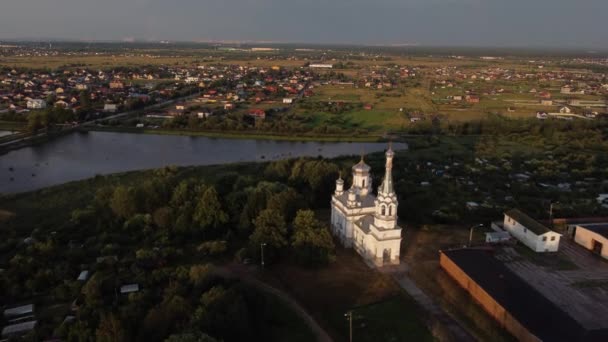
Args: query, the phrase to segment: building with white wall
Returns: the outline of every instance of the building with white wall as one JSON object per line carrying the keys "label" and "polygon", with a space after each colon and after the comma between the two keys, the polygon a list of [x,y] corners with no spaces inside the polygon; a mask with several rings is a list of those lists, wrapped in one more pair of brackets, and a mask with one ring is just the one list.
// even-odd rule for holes
{"label": "building with white wall", "polygon": [[312,68],[319,68],[324,69],[322,68],[329,69],[333,68],[333,64],[320,64],[316,63],[318,64],[310,64],[309,67]]}
{"label": "building with white wall", "polygon": [[524,213],[517,209],[513,209],[505,212],[504,217],[503,228],[507,231],[514,237],[533,250],[537,252],[558,252],[561,234],[555,232],[535,220]]}
{"label": "building with white wall", "polygon": [[608,260],[608,223],[589,223],[587,224],[582,224],[576,225],[574,233],[574,241],[592,252]]}
{"label": "building with white wall", "polygon": [[390,147],[386,154],[386,167],[384,180],[378,189],[378,196],[373,196],[370,172],[371,168],[362,160],[352,168],[353,174],[353,183],[349,191],[344,191],[344,182],[341,177],[336,182],[336,189],[331,202],[331,231],[341,242],[345,247],[354,249],[369,262],[379,267],[384,265],[399,264],[400,260],[401,230],[397,223],[397,214],[398,200],[393,188],[392,173],[392,164],[394,153]]}
{"label": "building with white wall", "polygon": [[30,109],[42,109],[46,108],[47,105],[45,100],[41,99],[31,99],[27,101],[27,108]]}

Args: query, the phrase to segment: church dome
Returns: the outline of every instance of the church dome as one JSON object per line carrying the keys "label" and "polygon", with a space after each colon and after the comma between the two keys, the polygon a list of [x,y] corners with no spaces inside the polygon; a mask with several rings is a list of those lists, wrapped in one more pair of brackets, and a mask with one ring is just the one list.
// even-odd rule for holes
{"label": "church dome", "polygon": [[352,167],[353,172],[362,172],[366,173],[370,171],[371,169],[371,167],[365,163],[363,159],[361,159],[361,161]]}

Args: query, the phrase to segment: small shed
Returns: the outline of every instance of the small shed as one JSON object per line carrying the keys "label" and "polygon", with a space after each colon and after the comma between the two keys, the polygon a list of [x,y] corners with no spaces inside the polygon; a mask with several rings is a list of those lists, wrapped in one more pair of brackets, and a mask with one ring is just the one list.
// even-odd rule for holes
{"label": "small shed", "polygon": [[77,278],[78,281],[85,281],[87,280],[89,275],[89,271],[87,270],[83,270],[79,275]]}
{"label": "small shed", "polygon": [[31,321],[10,325],[9,325],[3,328],[1,334],[3,338],[18,336],[22,335],[34,329],[37,323],[37,321],[33,320],[35,321]]}
{"label": "small shed", "polygon": [[137,292],[139,291],[139,284],[127,284],[129,285],[125,285],[121,286],[120,290],[121,294],[125,294]]}
{"label": "small shed", "polygon": [[486,237],[486,243],[493,244],[505,243],[511,240],[511,236],[508,232],[504,231],[500,232],[489,232],[485,233]]}
{"label": "small shed", "polygon": [[33,314],[35,308],[34,304],[26,304],[28,305],[17,306],[19,307],[9,308],[4,310],[4,316],[8,318],[26,315]]}

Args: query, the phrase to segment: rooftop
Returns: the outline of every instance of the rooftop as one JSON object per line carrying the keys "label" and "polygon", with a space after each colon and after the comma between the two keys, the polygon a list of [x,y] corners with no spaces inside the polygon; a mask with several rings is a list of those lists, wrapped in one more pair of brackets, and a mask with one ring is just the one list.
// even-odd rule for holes
{"label": "rooftop", "polygon": [[524,226],[529,230],[533,232],[537,235],[542,235],[549,232],[553,232],[551,230],[534,219],[529,216],[518,209],[512,209],[504,213],[505,214]]}
{"label": "rooftop", "polygon": [[7,337],[12,335],[21,334],[29,331],[33,329],[36,325],[37,321],[28,321],[30,322],[25,322],[11,325],[7,326],[2,329],[2,337]]}
{"label": "rooftop", "polygon": [[34,310],[34,305],[32,304],[27,304],[29,305],[24,305],[16,307],[10,308],[4,310],[4,316],[9,317],[14,316],[18,316],[32,313]]}
{"label": "rooftop", "polygon": [[[370,193],[365,196],[357,195],[356,196],[356,200],[357,202],[361,202],[361,207],[366,208],[375,206],[375,197],[374,195]],[[346,207],[347,206],[348,198],[348,192],[344,192],[343,194],[339,196],[335,196],[336,199],[340,202]]]}
{"label": "rooftop", "polygon": [[474,281],[498,303],[531,332],[544,341],[606,341],[608,337],[608,329],[587,331],[574,319],[562,310],[498,260],[486,251],[473,249],[459,249],[441,252],[451,260],[469,277]]}
{"label": "rooftop", "polygon": [[608,238],[608,223],[598,223],[596,224],[584,224],[578,225],[581,227],[585,229],[598,234],[606,238]]}
{"label": "rooftop", "polygon": [[353,171],[368,172],[371,170],[371,167],[365,163],[363,158],[362,158],[359,163],[355,164],[352,168]]}

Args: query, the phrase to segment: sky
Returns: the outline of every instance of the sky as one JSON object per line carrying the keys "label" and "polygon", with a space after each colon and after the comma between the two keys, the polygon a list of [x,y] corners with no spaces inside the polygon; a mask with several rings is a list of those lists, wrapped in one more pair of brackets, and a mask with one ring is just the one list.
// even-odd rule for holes
{"label": "sky", "polygon": [[608,0],[212,0],[0,0],[0,39],[130,40],[213,41],[268,41],[286,43],[363,44],[373,45],[414,44],[425,46],[454,46],[608,48]]}

